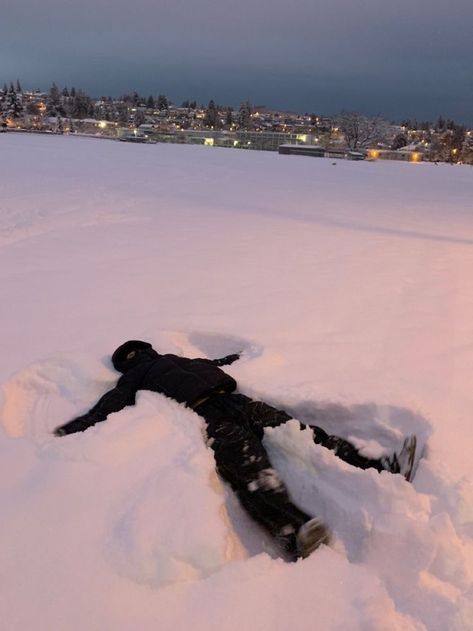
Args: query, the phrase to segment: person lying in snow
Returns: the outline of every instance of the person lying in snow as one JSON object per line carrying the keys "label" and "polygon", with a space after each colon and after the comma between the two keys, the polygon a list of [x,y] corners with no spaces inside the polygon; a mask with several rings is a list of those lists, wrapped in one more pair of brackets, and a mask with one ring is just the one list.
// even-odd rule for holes
{"label": "person lying in snow", "polygon": [[[262,442],[265,427],[276,427],[292,419],[286,412],[236,392],[237,382],[220,368],[239,359],[240,354],[234,354],[218,359],[191,359],[170,354],[159,355],[148,342],[131,340],[118,347],[111,357],[114,368],[123,374],[114,388],[105,394],[89,412],[57,428],[53,434],[60,436],[82,431],[106,419],[108,415],[134,403],[137,390],[148,390],[161,393],[192,409],[205,419],[209,446],[213,449],[218,472],[232,487],[246,511],[275,538],[287,557],[293,560],[306,557],[320,545],[330,543],[330,533],[319,517],[312,518],[292,503],[284,484],[271,464]],[[331,450],[344,461],[356,467],[403,474],[408,481],[411,476],[415,449],[415,436],[407,438],[399,454],[378,459],[364,457],[350,442],[335,436],[330,436],[320,427],[311,426],[315,442]]]}

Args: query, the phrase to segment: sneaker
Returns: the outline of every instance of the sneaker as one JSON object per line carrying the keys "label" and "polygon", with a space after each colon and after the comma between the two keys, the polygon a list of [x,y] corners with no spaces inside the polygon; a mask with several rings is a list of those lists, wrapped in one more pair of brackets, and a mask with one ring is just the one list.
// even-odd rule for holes
{"label": "sneaker", "polygon": [[321,520],[316,517],[302,525],[297,534],[297,547],[298,553],[301,558],[306,558],[322,544],[328,545],[330,542],[330,534],[327,528]]}
{"label": "sneaker", "polygon": [[383,464],[385,469],[393,473],[400,473],[409,483],[413,478],[416,453],[417,440],[415,435],[411,435],[406,438],[401,449],[398,453],[394,453],[392,457],[385,458]]}

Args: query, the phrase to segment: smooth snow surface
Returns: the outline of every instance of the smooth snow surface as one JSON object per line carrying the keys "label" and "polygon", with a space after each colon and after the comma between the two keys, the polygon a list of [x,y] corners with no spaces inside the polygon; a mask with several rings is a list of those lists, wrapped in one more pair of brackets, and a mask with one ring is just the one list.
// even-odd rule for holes
{"label": "smooth snow surface", "polygon": [[[306,631],[466,631],[473,628],[473,438],[473,168],[385,163],[354,163],[201,147],[129,144],[73,138],[0,134],[0,468],[0,618],[3,631],[176,631]],[[292,565],[280,559],[267,536],[252,522],[214,472],[212,451],[204,445],[202,418],[159,394],[140,392],[136,404],[84,433],[56,439],[50,430],[89,408],[118,379],[108,359],[116,346],[130,338],[147,339],[160,351],[211,358],[242,350],[243,358],[228,368],[243,392],[287,409],[294,417],[352,439],[370,454],[392,453],[409,433],[417,433],[423,454],[412,486],[400,476],[353,469],[319,446],[293,422],[266,433],[265,441],[273,462],[299,506],[325,520],[335,535],[333,544]]]}

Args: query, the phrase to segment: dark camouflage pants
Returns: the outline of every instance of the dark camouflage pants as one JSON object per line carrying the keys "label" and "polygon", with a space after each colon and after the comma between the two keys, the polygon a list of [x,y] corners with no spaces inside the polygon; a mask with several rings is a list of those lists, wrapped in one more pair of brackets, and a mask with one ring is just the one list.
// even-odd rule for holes
{"label": "dark camouflage pants", "polygon": [[[262,442],[265,427],[276,427],[288,421],[292,418],[285,412],[260,401],[255,401],[241,394],[219,394],[212,397],[197,407],[196,412],[206,420],[209,444],[214,451],[217,469],[222,478],[228,482],[237,494],[241,503],[250,515],[273,536],[278,539],[291,556],[297,556],[295,536],[299,528],[312,518],[292,503],[285,486],[272,466]],[[337,456],[354,466],[365,469],[373,467],[379,471],[383,469],[381,461],[366,458],[360,454],[354,446],[344,439],[329,435],[320,427],[311,427],[315,442],[335,452]],[[301,429],[307,427],[301,423]]]}

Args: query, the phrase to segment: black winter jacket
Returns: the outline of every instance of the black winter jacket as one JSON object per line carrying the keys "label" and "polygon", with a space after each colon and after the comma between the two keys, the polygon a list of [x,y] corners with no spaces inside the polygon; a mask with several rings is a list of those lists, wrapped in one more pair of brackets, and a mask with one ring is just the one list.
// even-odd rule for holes
{"label": "black winter jacket", "polygon": [[73,420],[55,430],[56,435],[61,435],[82,431],[95,424],[105,420],[110,413],[117,412],[126,406],[135,404],[135,397],[138,390],[148,390],[161,393],[179,402],[191,407],[197,402],[216,391],[233,392],[237,386],[236,381],[232,377],[221,370],[219,366],[231,364],[239,358],[237,354],[214,360],[204,359],[192,359],[169,354],[150,358],[145,356],[134,366],[125,372],[118,381],[116,387],[104,394],[98,402],[88,413]]}

